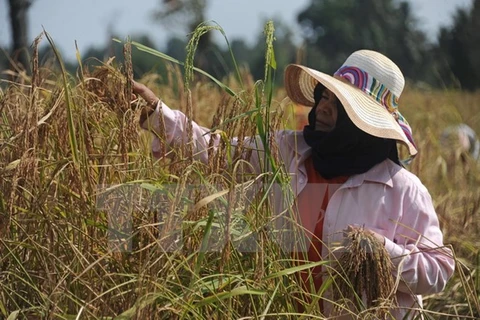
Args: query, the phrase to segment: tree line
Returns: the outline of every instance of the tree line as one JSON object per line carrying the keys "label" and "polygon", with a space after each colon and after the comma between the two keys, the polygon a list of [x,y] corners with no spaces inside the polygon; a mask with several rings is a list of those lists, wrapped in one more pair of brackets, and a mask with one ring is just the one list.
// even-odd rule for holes
{"label": "tree line", "polygon": [[[480,0],[473,0],[470,8],[457,10],[454,14],[452,26],[441,28],[435,42],[429,41],[425,33],[420,29],[418,20],[408,2],[396,0],[313,0],[297,15],[297,22],[301,28],[303,41],[300,45],[295,44],[293,30],[281,21],[275,21],[275,53],[278,70],[282,70],[289,63],[296,62],[331,73],[335,71],[351,52],[358,49],[370,49],[382,52],[394,60],[412,83],[426,85],[436,88],[453,88],[473,91],[480,87],[480,35],[477,31],[480,27]],[[203,21],[209,0],[159,0],[158,11],[153,18],[159,23],[182,23],[187,34]],[[13,48],[2,52],[12,52],[8,60],[5,54],[0,57],[0,66],[3,71],[13,60],[28,68],[26,26],[28,22],[25,15],[33,0],[9,0],[12,31]],[[196,65],[220,79],[235,70],[229,49],[225,45],[216,43],[209,32],[201,37],[197,48]],[[244,39],[234,39],[229,42],[237,63],[250,70],[255,79],[262,79],[264,70],[264,36],[260,31],[253,45],[248,45]],[[134,50],[132,55],[137,75],[147,72],[163,72],[164,64],[156,57]],[[98,63],[113,55],[121,62],[122,46],[109,43],[102,47],[91,48],[81,55],[88,61]],[[157,49],[179,60],[185,60],[188,38],[171,37],[164,48]],[[131,38],[145,45],[155,48],[154,42],[148,34]],[[67,61],[66,64],[70,71],[75,72],[76,63]],[[41,51],[45,60],[51,50],[47,47]]]}

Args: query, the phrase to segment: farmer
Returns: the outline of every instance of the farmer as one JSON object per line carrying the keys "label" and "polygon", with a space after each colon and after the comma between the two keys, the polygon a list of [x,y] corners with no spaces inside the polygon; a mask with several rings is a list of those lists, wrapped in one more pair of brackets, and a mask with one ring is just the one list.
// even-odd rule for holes
{"label": "farmer", "polygon": [[467,162],[467,157],[471,157],[474,160],[480,162],[480,143],[475,132],[472,128],[462,122],[461,124],[450,126],[443,130],[440,139],[441,145],[446,154],[450,153],[456,157],[454,158],[460,158],[463,162]]}
{"label": "farmer", "polygon": [[[415,317],[422,306],[422,295],[441,292],[454,271],[454,261],[450,251],[444,247],[442,233],[430,194],[418,178],[403,167],[397,151],[397,145],[405,146],[411,158],[417,154],[411,128],[398,109],[398,100],[404,87],[404,78],[400,70],[390,59],[379,53],[367,50],[362,50],[352,53],[333,76],[299,65],[291,64],[286,69],[284,83],[288,96],[294,103],[311,108],[308,117],[308,123],[302,131],[277,131],[275,137],[286,171],[292,176],[291,185],[301,225],[311,234],[306,254],[311,261],[317,261],[328,256],[330,248],[343,241],[344,231],[360,225],[370,232],[385,246],[394,266],[394,277],[399,280],[396,292],[398,307],[391,312],[398,319]],[[161,139],[171,146],[185,143],[188,139],[186,132],[186,116],[182,113],[171,109],[157,98],[150,89],[139,83],[134,83],[134,92],[144,98],[154,109],[141,115],[142,128],[156,132],[152,146],[153,156],[161,156]],[[207,148],[218,145],[220,137],[192,122],[195,152],[199,160],[207,162]],[[319,269],[314,271],[314,290],[318,290],[322,278]],[[328,315],[332,306],[324,301],[323,312]],[[164,117],[165,137],[160,129],[160,117]],[[259,157],[251,157],[253,167],[258,168]],[[262,148],[260,142],[256,140],[255,149]]]}

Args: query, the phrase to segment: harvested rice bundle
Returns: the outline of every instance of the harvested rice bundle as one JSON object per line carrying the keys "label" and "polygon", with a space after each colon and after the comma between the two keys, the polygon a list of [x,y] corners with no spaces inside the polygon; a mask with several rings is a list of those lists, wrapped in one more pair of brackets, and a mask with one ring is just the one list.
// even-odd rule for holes
{"label": "harvested rice bundle", "polygon": [[393,266],[390,258],[383,244],[377,239],[373,233],[363,228],[350,228],[346,232],[346,236],[344,246],[344,251],[341,255],[338,261],[340,265],[340,275],[334,295],[335,301],[339,302],[339,307],[342,300],[350,304],[353,303],[356,307],[358,312],[364,310],[374,317],[386,318],[388,310],[396,305],[394,291],[395,282],[392,273]]}

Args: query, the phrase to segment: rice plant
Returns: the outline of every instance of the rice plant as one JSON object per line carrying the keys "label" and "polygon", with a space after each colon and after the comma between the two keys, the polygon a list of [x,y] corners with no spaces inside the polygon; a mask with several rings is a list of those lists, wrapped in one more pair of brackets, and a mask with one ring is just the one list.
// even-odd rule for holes
{"label": "rice plant", "polygon": [[[255,81],[247,71],[236,68],[234,76],[217,80],[194,66],[195,41],[204,32],[223,31],[218,27],[200,29],[192,36],[191,59],[184,63],[137,43],[125,43],[125,64],[118,64],[114,56],[93,70],[80,64],[76,75],[68,74],[62,67],[61,55],[57,54],[55,63],[40,65],[35,51],[31,75],[10,72],[11,79],[3,81],[0,100],[0,318],[117,319],[208,319],[323,318],[318,302],[324,294],[305,292],[298,280],[297,273],[318,267],[333,268],[328,261],[299,263],[282,251],[269,233],[274,219],[268,195],[274,185],[289,193],[288,177],[283,171],[272,135],[275,130],[290,126],[294,107],[285,99],[281,89],[273,86],[276,73],[272,24],[267,24],[265,78]],[[433,195],[447,243],[452,244],[456,254],[457,271],[445,292],[425,297],[427,318],[474,318],[479,316],[479,226],[480,196],[477,191],[480,175],[473,163],[463,168],[440,157],[438,137],[441,127],[455,121],[466,121],[480,133],[478,94],[446,91],[425,92],[409,87],[403,98],[404,110],[414,129],[421,152],[410,169],[422,179]],[[130,60],[130,45],[165,60],[168,72],[164,74],[149,74],[138,80],[152,88],[163,101],[220,134],[223,139],[217,150],[209,149],[208,164],[197,161],[190,143],[174,150],[166,148],[158,160],[150,155],[151,136],[138,127],[138,118],[145,103],[140,100],[130,104],[131,77],[135,62]],[[241,142],[256,134],[268,147],[263,156],[264,173],[257,176],[248,175],[248,159],[255,151],[244,152],[242,143],[234,151],[228,140],[235,135]],[[306,303],[306,313],[298,314],[296,297],[309,293],[314,299]],[[347,273],[325,281],[324,291],[341,286],[341,278],[348,279]],[[371,295],[371,309],[382,308],[372,302],[385,297],[388,288]],[[184,67],[198,76],[184,79],[182,71]],[[44,35],[54,50],[54,40]],[[381,267],[388,274],[388,264]]]}

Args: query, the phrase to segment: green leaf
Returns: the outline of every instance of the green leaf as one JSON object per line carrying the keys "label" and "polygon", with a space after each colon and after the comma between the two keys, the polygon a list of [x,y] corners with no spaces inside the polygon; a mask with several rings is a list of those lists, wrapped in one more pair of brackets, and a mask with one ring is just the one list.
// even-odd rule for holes
{"label": "green leaf", "polygon": [[[134,41],[132,41],[131,45],[135,47],[139,50],[161,58],[168,61],[172,62],[176,64],[184,66],[184,62],[182,62],[168,55],[146,46]],[[231,96],[238,96],[231,88],[222,83],[222,82],[203,70],[193,66],[193,70],[194,70],[203,75],[204,75],[210,79]],[[123,42],[117,39],[112,39],[117,42],[121,43]]]}
{"label": "green leaf", "polygon": [[13,312],[8,316],[7,320],[13,320],[17,319],[18,316],[20,312],[20,310],[17,310]]}
{"label": "green leaf", "polygon": [[243,287],[234,288],[233,290],[226,292],[222,292],[205,298],[197,303],[196,306],[197,308],[214,303],[219,301],[224,300],[231,298],[235,296],[246,295],[264,295],[267,293],[264,291],[247,289],[245,286],[241,286]]}
{"label": "green leaf", "polygon": [[73,161],[76,166],[79,166],[79,162],[78,145],[76,137],[76,131],[74,123],[72,111],[74,104],[71,97],[70,92],[70,88],[67,79],[67,72],[64,65],[63,60],[60,53],[57,49],[53,40],[49,34],[44,30],[46,37],[51,46],[54,53],[59,63],[61,70],[62,77],[64,88],[66,104],[67,116],[67,125],[69,133],[70,149],[71,147]]}
{"label": "green leaf", "polygon": [[300,265],[300,266],[291,267],[291,268],[284,269],[278,272],[270,274],[266,277],[264,278],[265,280],[275,278],[281,277],[286,275],[290,275],[298,272],[319,266],[330,263],[328,262],[330,261],[323,260],[321,261],[313,262]]}

